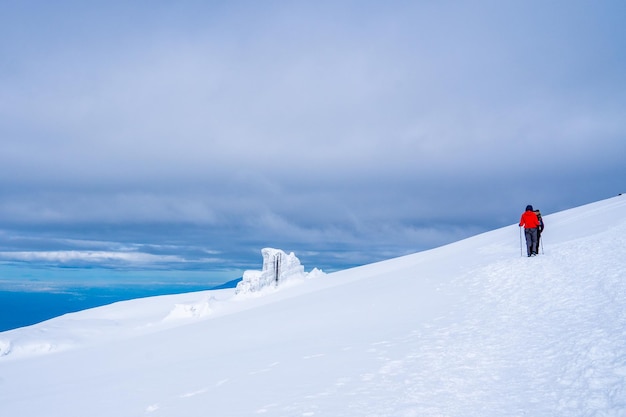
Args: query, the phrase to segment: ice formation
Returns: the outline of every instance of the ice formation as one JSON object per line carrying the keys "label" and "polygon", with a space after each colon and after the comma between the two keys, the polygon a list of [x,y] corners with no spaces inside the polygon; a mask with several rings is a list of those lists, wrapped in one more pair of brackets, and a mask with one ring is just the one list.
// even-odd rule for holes
{"label": "ice formation", "polygon": [[242,279],[238,284],[236,288],[236,294],[256,292],[268,287],[277,286],[286,281],[295,278],[305,278],[314,275],[324,274],[322,271],[316,268],[309,273],[306,273],[303,266],[293,252],[288,254],[279,249],[269,248],[265,248],[261,251],[263,258],[263,265],[261,271],[253,270],[248,270],[244,272]]}

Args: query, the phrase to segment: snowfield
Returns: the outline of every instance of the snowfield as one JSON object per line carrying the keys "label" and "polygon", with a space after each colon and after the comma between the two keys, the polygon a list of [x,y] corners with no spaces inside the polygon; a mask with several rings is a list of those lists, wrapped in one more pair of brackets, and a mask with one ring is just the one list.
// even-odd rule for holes
{"label": "snowfield", "polygon": [[242,416],[415,417],[626,416],[626,195],[545,216],[544,253],[534,258],[520,257],[520,233],[516,224],[435,249],[335,273],[294,274],[278,284],[257,288],[263,274],[252,274],[256,291],[219,290],[126,301],[60,317],[36,325],[0,333],[0,415],[13,417]]}

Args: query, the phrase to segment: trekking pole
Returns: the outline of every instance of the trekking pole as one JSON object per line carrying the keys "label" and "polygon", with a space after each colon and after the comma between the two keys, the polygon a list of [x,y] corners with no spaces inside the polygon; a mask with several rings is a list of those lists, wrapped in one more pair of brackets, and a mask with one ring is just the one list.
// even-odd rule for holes
{"label": "trekking pole", "polygon": [[520,256],[523,257],[522,246],[522,229],[520,225],[519,229],[520,233]]}
{"label": "trekking pole", "polygon": [[545,254],[543,246],[543,239],[541,239],[540,242],[542,254],[543,255]]}

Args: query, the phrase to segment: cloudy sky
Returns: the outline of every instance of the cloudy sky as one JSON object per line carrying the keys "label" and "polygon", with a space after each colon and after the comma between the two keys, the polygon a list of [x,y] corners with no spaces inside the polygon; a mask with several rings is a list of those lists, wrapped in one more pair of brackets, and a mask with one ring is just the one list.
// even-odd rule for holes
{"label": "cloudy sky", "polygon": [[626,192],[626,26],[626,2],[620,1],[389,1],[133,1],[29,1],[0,3],[0,261],[62,262],[66,264],[165,265],[172,268],[243,269],[260,264],[260,248],[268,246],[296,252],[306,266],[334,270],[418,251],[516,222],[526,204],[533,204],[547,214]]}

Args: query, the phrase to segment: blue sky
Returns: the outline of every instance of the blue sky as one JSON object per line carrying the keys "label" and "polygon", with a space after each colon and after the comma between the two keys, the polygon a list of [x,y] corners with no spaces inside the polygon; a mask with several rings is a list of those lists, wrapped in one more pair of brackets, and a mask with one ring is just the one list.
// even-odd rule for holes
{"label": "blue sky", "polygon": [[27,1],[0,3],[0,261],[86,266],[239,271],[260,266],[260,248],[268,246],[296,252],[305,266],[334,270],[415,252],[516,222],[529,202],[546,214],[626,192],[626,30],[623,25],[626,3],[619,1],[477,1],[291,2],[217,1],[57,2]]}

